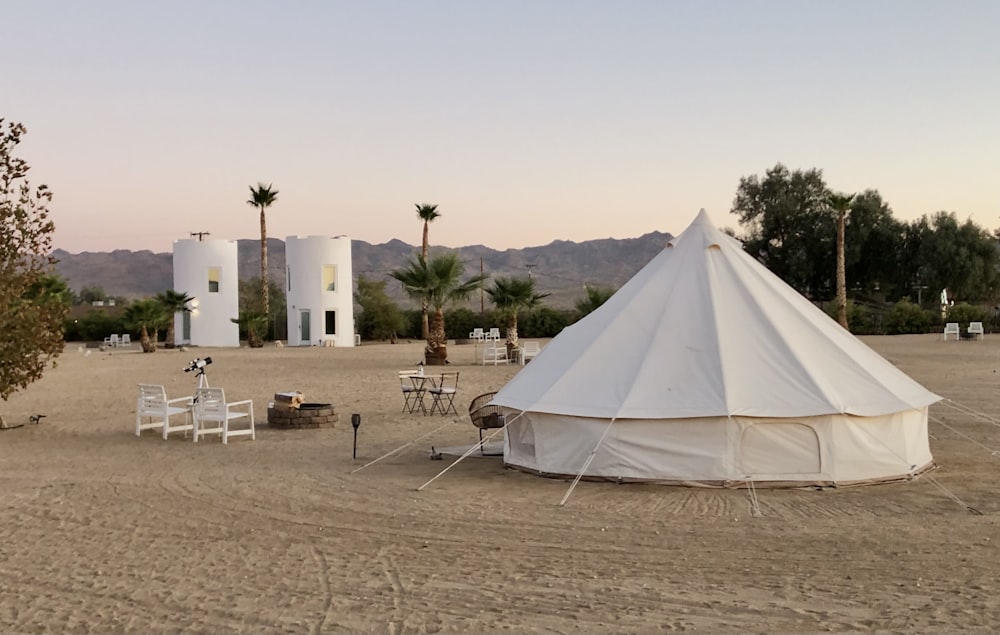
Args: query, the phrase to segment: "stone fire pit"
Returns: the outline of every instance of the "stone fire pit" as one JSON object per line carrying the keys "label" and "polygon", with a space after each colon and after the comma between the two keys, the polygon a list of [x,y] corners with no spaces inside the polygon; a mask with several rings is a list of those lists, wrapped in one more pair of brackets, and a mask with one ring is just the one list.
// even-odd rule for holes
{"label": "stone fire pit", "polygon": [[300,403],[297,408],[281,409],[272,406],[268,408],[268,424],[273,427],[284,428],[301,428],[332,427],[340,419],[331,403]]}

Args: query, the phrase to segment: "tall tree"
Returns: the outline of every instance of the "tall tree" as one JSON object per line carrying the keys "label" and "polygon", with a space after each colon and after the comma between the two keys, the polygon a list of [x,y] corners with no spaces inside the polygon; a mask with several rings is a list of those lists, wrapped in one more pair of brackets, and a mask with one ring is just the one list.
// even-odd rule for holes
{"label": "tall tree", "polygon": [[388,340],[392,343],[397,343],[397,334],[405,328],[405,319],[399,308],[388,296],[385,290],[386,281],[376,281],[367,278],[363,275],[359,275],[356,284],[354,299],[363,311],[358,318],[358,332],[367,339]]}
{"label": "tall tree", "polygon": [[408,296],[423,303],[434,310],[430,322],[425,353],[425,363],[429,365],[443,364],[447,363],[447,340],[445,330],[444,307],[449,304],[467,299],[476,290],[480,288],[485,276],[479,274],[462,282],[464,268],[457,252],[447,252],[428,260],[421,255],[409,261],[406,267],[392,271],[390,275],[401,283]]}
{"label": "tall tree", "polygon": [[272,185],[258,182],[257,188],[250,186],[251,198],[247,201],[248,205],[259,209],[260,213],[261,257],[261,285],[260,290],[264,317],[269,318],[270,304],[269,300],[267,234],[266,225],[266,210],[277,200],[278,190],[272,190]]}
{"label": "tall tree", "polygon": [[541,305],[541,300],[551,295],[547,293],[541,294],[535,292],[535,280],[529,277],[499,277],[494,280],[493,285],[485,290],[501,317],[506,320],[506,345],[510,356],[518,347],[518,312],[522,310],[530,311]]}
{"label": "tall tree", "polygon": [[910,294],[913,290],[902,271],[901,258],[904,242],[904,224],[893,218],[891,210],[876,190],[869,189],[855,196],[850,209],[845,235],[846,276],[851,282],[851,286],[868,295],[878,294],[880,298],[894,301]]}
{"label": "tall tree", "polygon": [[995,242],[990,233],[969,220],[960,224],[955,214],[941,211],[914,221],[908,231],[910,242],[907,261],[904,266],[919,273],[921,281],[932,290],[949,289],[949,298],[954,297],[957,302],[976,302],[994,299],[1000,274],[997,269],[1000,260]]}
{"label": "tall tree", "polygon": [[744,244],[747,251],[798,291],[809,297],[817,297],[832,293],[835,268],[835,219],[829,214],[828,191],[819,169],[790,171],[780,163],[767,171],[763,179],[755,176],[741,178],[732,209],[746,233]]}
{"label": "tall tree", "polygon": [[[272,280],[268,282],[269,316],[264,321],[263,328],[254,320],[255,330],[258,336],[252,347],[262,347],[265,339],[269,337],[273,339],[283,339],[287,337],[287,297],[285,285]],[[238,280],[239,311],[246,314],[263,316],[263,309],[262,298],[259,292],[262,284],[260,278],[255,276],[245,280]],[[245,324],[238,322],[244,330],[246,330]]]}
{"label": "tall tree", "polygon": [[175,348],[175,317],[177,313],[189,313],[191,309],[186,305],[195,299],[184,292],[179,292],[172,289],[167,289],[156,296],[156,300],[160,303],[164,310],[169,316],[169,321],[167,322],[164,346],[167,348]]}
{"label": "tall tree", "polygon": [[0,314],[0,399],[6,401],[16,390],[24,388],[41,377],[45,369],[63,350],[63,321],[68,310],[63,293],[54,291],[45,280],[56,261],[51,256],[51,239],[55,226],[49,218],[48,206],[53,195],[45,184],[33,187],[26,176],[30,169],[26,161],[15,156],[14,152],[26,130],[21,123],[5,123],[0,117],[0,228]]}
{"label": "tall tree", "polygon": [[[418,217],[423,223],[423,227],[421,249],[421,255],[426,262],[429,257],[429,223],[442,215],[437,210],[437,205],[425,204],[415,204],[416,210]],[[428,311],[428,305],[424,302],[421,303],[422,317],[422,338],[427,339],[429,334]]]}
{"label": "tall tree", "polygon": [[837,321],[843,328],[848,329],[847,314],[845,243],[845,230],[847,213],[850,211],[855,195],[850,195],[839,193],[830,193],[829,198],[829,203],[837,218],[836,263],[836,309]]}

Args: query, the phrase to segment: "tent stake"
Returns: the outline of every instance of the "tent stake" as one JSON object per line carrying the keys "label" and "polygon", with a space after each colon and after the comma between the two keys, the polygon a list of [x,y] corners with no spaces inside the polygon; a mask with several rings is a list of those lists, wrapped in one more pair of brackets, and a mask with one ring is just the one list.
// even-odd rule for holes
{"label": "tent stake", "polygon": [[407,443],[361,466],[351,471],[350,474],[353,474],[402,450],[420,440],[438,431],[451,424],[453,422],[449,422],[441,426],[414,439]]}
{"label": "tent stake", "polygon": [[563,506],[566,502],[594,458],[598,449],[603,442],[607,434],[610,430],[616,419],[617,418],[612,418],[602,435],[587,458],[584,464],[561,501],[559,502],[559,506]]}

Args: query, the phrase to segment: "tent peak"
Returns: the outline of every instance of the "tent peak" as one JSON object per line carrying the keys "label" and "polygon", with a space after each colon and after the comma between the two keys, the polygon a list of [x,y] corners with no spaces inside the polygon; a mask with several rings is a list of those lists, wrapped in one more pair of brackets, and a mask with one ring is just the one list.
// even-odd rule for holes
{"label": "tent peak", "polygon": [[705,208],[701,208],[692,223],[692,225],[697,224],[706,224],[714,226]]}
{"label": "tent peak", "polygon": [[718,235],[719,231],[712,221],[705,209],[701,208],[694,220],[689,225],[685,230],[668,242],[667,247],[674,247],[681,241],[686,234],[692,237],[691,240],[698,240],[694,236],[700,236],[705,242],[705,247],[720,247]]}

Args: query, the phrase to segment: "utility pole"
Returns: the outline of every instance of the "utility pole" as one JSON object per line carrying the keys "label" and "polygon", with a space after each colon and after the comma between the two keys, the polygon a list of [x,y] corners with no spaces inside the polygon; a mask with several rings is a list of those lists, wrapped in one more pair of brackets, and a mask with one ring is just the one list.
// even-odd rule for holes
{"label": "utility pole", "polygon": [[[481,306],[480,315],[482,316],[484,313],[484,289],[481,283],[480,289],[481,301]],[[483,258],[481,255],[480,260],[480,272],[481,278],[484,274]]]}
{"label": "utility pole", "polygon": [[199,242],[203,241],[203,237],[206,236],[210,235],[210,232],[192,232],[189,234],[193,237],[197,235]]}

